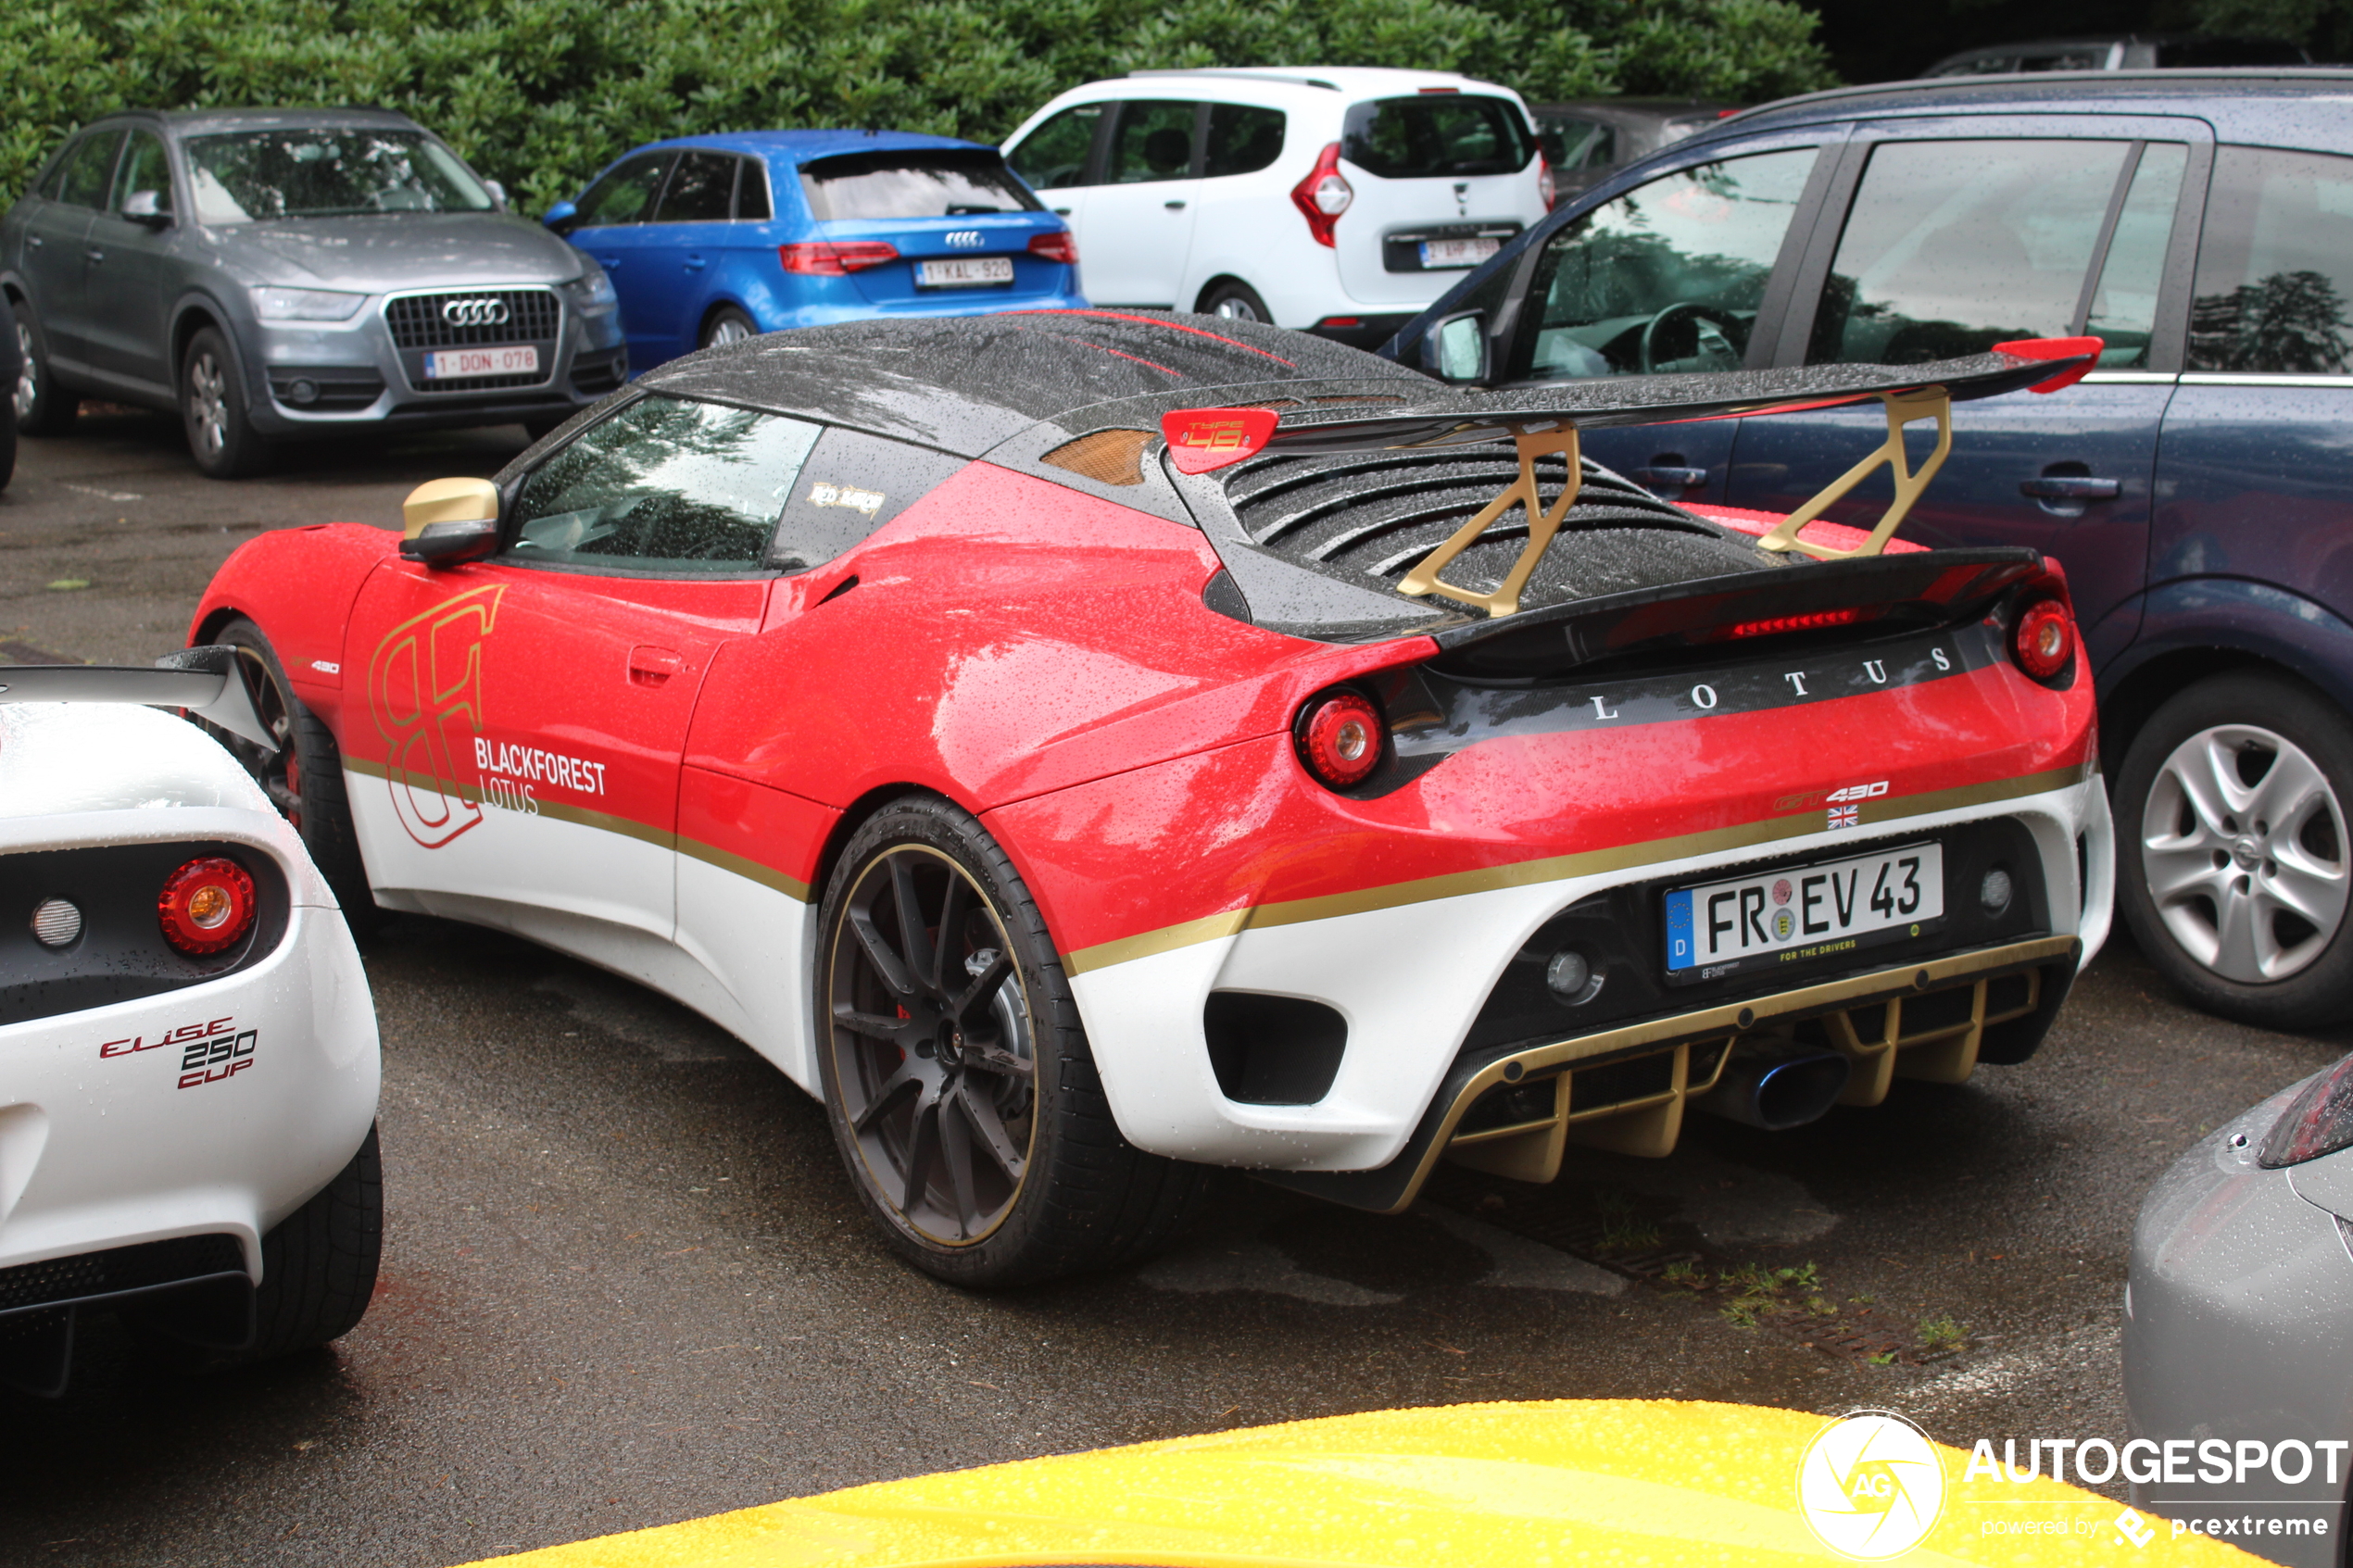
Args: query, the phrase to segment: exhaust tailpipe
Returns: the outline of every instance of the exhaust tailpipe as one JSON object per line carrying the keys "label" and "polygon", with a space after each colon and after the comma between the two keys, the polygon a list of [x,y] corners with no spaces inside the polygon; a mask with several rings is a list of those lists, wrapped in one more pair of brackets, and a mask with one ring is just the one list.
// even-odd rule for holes
{"label": "exhaust tailpipe", "polygon": [[1716,1087],[1690,1102],[1692,1108],[1766,1130],[1779,1131],[1797,1127],[1820,1118],[1839,1098],[1849,1080],[1850,1067],[1845,1056],[1830,1052],[1785,1050],[1738,1054],[1727,1064]]}

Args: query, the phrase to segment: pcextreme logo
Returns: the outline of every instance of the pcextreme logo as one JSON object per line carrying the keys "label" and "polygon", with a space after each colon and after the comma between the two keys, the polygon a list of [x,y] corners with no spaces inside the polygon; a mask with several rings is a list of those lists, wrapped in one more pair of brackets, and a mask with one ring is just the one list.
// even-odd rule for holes
{"label": "pcextreme logo", "polygon": [[404,828],[419,845],[431,849],[449,843],[482,821],[482,790],[472,738],[483,731],[482,655],[506,586],[500,583],[460,594],[394,627],[380,643],[371,660],[368,689],[371,716],[386,748],[386,777],[394,809]]}
{"label": "pcextreme logo", "polygon": [[1798,1463],[1795,1486],[1800,1512],[1816,1537],[1832,1551],[1854,1560],[1874,1562],[1894,1557],[1918,1546],[1941,1518],[1945,1501],[1945,1476],[1938,1452],[1923,1433],[1906,1418],[1887,1411],[1859,1410],[1826,1426],[1811,1440]]}

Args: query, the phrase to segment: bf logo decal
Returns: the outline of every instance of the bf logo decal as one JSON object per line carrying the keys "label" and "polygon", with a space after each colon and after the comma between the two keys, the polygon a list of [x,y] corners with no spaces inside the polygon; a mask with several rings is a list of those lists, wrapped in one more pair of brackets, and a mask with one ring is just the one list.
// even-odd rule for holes
{"label": "bf logo decal", "polygon": [[418,844],[430,849],[447,844],[482,821],[482,792],[472,737],[484,730],[481,659],[504,589],[503,583],[461,594],[395,627],[379,645],[370,664],[369,693],[371,716],[386,747],[386,776],[394,808],[404,828]]}

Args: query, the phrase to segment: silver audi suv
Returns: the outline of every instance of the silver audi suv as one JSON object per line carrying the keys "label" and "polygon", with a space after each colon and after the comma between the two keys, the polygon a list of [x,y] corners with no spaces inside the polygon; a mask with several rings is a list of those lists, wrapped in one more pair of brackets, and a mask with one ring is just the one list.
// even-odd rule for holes
{"label": "silver audi suv", "polygon": [[413,119],[386,110],[345,110],[132,112],[106,116],[66,140],[0,223],[0,273],[24,368],[15,385],[15,414],[25,433],[57,433],[69,426],[82,399],[97,397],[179,411],[197,466],[219,478],[258,471],[276,443],[368,429],[522,423],[540,433],[626,380],[626,352],[611,285],[595,259],[505,208],[504,194]]}

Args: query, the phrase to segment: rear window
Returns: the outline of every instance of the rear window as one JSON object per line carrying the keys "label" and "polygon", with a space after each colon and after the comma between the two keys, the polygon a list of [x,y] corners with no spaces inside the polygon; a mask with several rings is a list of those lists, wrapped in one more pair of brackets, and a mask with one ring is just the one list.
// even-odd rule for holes
{"label": "rear window", "polygon": [[1000,154],[990,148],[896,150],[853,154],[816,160],[799,167],[800,182],[812,216],[820,221],[935,218],[1043,209],[1005,167]]}
{"label": "rear window", "polygon": [[1350,108],[1345,124],[1342,153],[1351,162],[1378,177],[1391,179],[1489,175],[1516,172],[1527,166],[1535,145],[1519,109],[1508,100],[1470,94],[1435,94],[1360,103]]}

